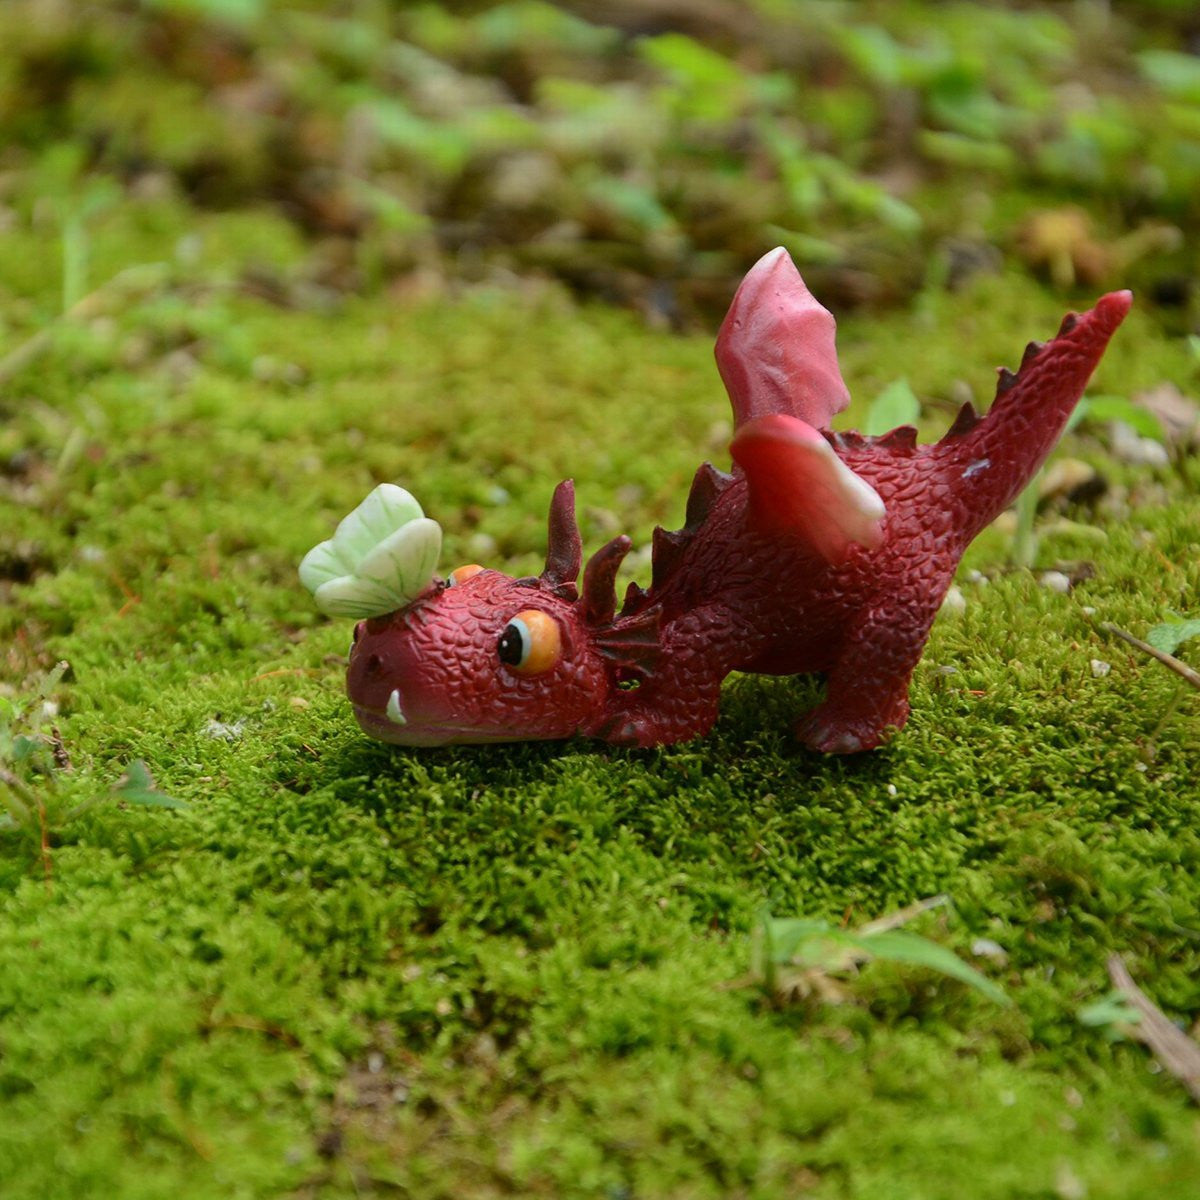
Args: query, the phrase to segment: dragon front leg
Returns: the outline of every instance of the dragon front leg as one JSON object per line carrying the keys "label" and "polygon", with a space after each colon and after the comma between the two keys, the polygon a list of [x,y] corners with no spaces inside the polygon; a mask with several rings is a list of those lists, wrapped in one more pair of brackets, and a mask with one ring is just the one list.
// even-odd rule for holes
{"label": "dragon front leg", "polygon": [[642,747],[679,742],[707,734],[718,717],[721,684],[746,641],[747,633],[735,616],[724,606],[708,605],[692,610],[669,624],[662,632],[659,667],[636,688],[618,690],[613,694],[600,735],[614,744]]}

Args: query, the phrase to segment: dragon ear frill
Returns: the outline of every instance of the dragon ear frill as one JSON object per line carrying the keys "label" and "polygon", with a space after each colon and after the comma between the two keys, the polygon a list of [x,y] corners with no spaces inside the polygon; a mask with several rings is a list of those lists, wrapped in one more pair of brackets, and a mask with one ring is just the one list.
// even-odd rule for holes
{"label": "dragon ear frill", "polygon": [[326,615],[359,619],[383,615],[405,607],[425,591],[433,581],[442,541],[441,527],[425,516],[420,505],[408,491],[393,484],[380,484],[340,523],[333,537],[319,544],[306,554],[299,567],[300,580],[313,595],[318,608]]}

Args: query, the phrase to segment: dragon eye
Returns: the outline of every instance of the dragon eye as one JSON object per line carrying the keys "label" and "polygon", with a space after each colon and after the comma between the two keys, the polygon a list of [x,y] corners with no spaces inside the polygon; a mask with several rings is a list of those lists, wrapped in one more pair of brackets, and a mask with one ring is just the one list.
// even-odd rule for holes
{"label": "dragon eye", "polygon": [[458,567],[451,572],[447,581],[448,586],[455,586],[463,583],[472,577],[482,572],[485,568],[477,564],[469,564]]}
{"label": "dragon eye", "polygon": [[553,668],[561,658],[561,636],[558,623],[552,616],[540,610],[530,609],[519,613],[509,621],[502,632],[497,648],[500,661],[519,674],[528,675],[540,674]]}

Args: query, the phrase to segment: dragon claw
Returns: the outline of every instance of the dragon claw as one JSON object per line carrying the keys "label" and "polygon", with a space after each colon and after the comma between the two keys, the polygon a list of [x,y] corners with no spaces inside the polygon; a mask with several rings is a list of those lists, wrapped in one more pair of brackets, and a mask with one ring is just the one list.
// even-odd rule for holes
{"label": "dragon claw", "polygon": [[831,712],[823,705],[813,710],[799,720],[795,728],[795,736],[808,749],[822,753],[847,755],[875,749],[887,739],[891,731],[901,728],[907,719],[908,712],[906,703],[903,713],[893,715],[883,723],[860,719],[848,719]]}

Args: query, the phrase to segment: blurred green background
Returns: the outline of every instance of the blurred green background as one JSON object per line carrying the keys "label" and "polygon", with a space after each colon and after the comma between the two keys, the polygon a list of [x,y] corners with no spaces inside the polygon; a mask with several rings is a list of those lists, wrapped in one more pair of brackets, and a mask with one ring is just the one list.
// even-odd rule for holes
{"label": "blurred green background", "polygon": [[1174,332],[1196,329],[1200,164],[1200,12],[1192,2],[999,4],[758,0],[581,0],[577,3],[403,4],[372,0],[8,0],[0,9],[0,221],[65,229],[64,287],[70,300],[90,281],[82,249],[116,219],[162,222],[174,205],[214,211],[270,209],[304,241],[304,262],[291,281],[337,294],[393,286],[426,293],[460,281],[554,277],[580,293],[638,307],[654,322],[676,328],[711,324],[744,268],[772,244],[786,244],[817,293],[836,310],[902,304],[924,287],[951,287],[1008,259],[1066,292],[1132,285]]}

